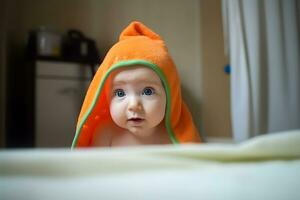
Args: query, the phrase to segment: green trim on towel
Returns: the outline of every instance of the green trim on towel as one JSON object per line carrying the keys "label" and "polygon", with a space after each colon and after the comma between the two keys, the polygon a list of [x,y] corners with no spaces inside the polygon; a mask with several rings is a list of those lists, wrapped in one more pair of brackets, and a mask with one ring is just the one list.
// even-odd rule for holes
{"label": "green trim on towel", "polygon": [[148,67],[155,71],[162,81],[165,89],[167,101],[166,111],[165,118],[165,125],[169,136],[173,144],[177,144],[179,143],[177,139],[176,138],[171,126],[171,97],[170,88],[166,78],[161,69],[156,65],[148,61],[142,60],[130,60],[126,61],[122,61],[115,64],[109,69],[100,83],[100,87],[98,87],[95,98],[94,98],[92,103],[88,110],[85,114],[80,122],[78,129],[77,128],[76,133],[72,143],[72,149],[76,147],[77,141],[78,139],[83,126],[84,125],[96,104],[105,82],[108,77],[111,73],[113,71],[120,68],[124,67],[128,67],[138,65],[142,65],[146,67]]}

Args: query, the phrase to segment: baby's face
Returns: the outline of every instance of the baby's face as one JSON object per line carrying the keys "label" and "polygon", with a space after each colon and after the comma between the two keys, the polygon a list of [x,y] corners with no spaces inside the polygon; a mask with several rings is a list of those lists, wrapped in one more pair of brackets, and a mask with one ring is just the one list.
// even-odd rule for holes
{"label": "baby's face", "polygon": [[137,136],[148,136],[155,132],[155,128],[163,121],[165,115],[166,101],[166,96],[164,88],[160,79],[154,71],[146,67],[140,66],[136,66],[132,67],[126,67],[113,72],[111,80],[110,109],[111,116],[114,122],[120,127],[126,129]]}

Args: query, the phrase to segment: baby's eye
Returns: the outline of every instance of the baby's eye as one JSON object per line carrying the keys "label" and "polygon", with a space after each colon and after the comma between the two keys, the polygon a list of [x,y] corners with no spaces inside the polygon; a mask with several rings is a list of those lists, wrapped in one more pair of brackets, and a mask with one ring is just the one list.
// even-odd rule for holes
{"label": "baby's eye", "polygon": [[143,89],[142,95],[146,95],[149,96],[154,94],[155,92],[154,88],[148,87],[147,87]]}
{"label": "baby's eye", "polygon": [[120,97],[124,97],[126,95],[123,89],[116,89],[114,92],[114,96]]}

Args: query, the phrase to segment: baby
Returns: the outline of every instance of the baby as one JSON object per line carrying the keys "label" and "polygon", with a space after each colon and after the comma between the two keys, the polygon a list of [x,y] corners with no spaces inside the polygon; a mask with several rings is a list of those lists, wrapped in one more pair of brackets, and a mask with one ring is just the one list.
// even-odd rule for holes
{"label": "baby", "polygon": [[171,142],[167,134],[163,121],[165,115],[166,103],[166,94],[161,81],[157,74],[152,70],[143,66],[136,65],[131,67],[126,67],[119,69],[112,73],[112,78],[110,82],[110,87],[111,89],[109,94],[110,110],[111,117],[116,126],[112,126],[102,127],[106,133],[101,135],[101,130],[96,130],[93,141],[93,146],[120,146],[127,145],[150,144],[170,144]]}
{"label": "baby", "polygon": [[75,137],[73,141],[72,148],[79,147],[102,146],[121,146],[144,145],[171,144],[194,142],[200,142],[199,134],[194,125],[191,115],[181,97],[180,82],[176,68],[172,60],[162,39],[155,33],[140,22],[132,22],[121,34],[118,43],[113,46],[107,54],[103,62],[100,66],[91,83],[84,101],[78,120]]}

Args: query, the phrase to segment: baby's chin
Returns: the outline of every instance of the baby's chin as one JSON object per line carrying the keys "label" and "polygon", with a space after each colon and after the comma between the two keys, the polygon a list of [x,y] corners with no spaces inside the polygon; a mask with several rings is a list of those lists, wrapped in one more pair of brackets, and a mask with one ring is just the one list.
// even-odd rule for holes
{"label": "baby's chin", "polygon": [[146,129],[142,127],[130,127],[126,129],[132,134],[137,137],[145,138],[150,136],[154,134],[154,131],[150,130],[151,129]]}

